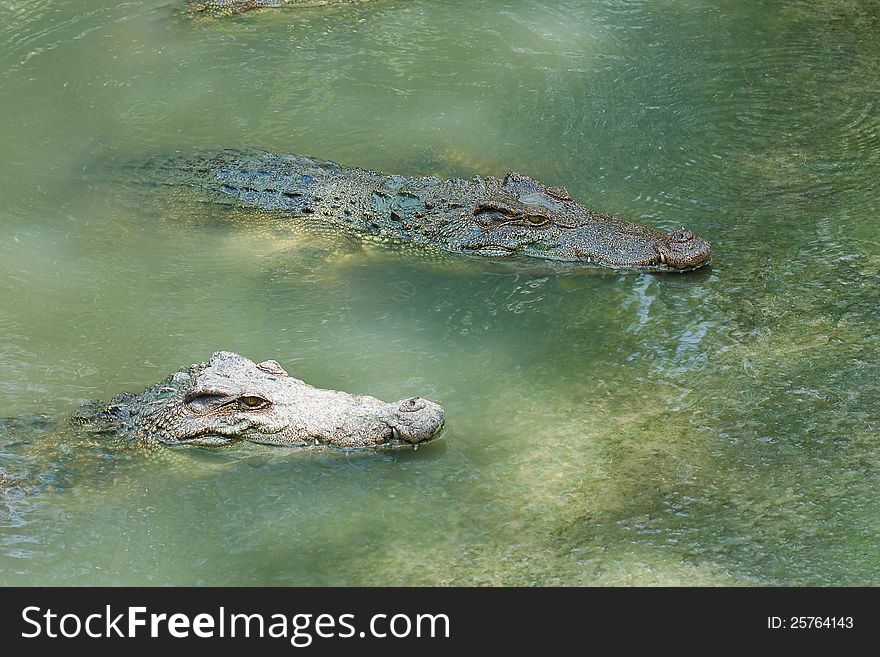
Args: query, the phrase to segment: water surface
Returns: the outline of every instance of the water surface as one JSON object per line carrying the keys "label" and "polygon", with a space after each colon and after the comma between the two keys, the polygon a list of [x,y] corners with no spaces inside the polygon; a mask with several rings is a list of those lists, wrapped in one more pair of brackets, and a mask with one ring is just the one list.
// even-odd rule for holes
{"label": "water surface", "polygon": [[[0,495],[0,583],[11,584],[875,585],[880,583],[876,310],[880,277],[877,181],[880,177],[880,12],[875,1],[706,3],[630,0],[548,1],[383,0],[354,6],[254,14],[218,21],[186,20],[171,2],[2,1],[0,33],[0,185],[5,239],[0,244],[0,417],[65,416],[85,401],[145,387],[221,348],[276,361],[313,385],[396,399],[415,393],[443,403],[450,421],[444,440],[413,452],[356,455],[243,447],[220,451],[104,454],[94,442],[17,422],[0,424],[3,471],[14,474],[33,459],[42,464],[41,485]],[[412,175],[502,175],[512,168],[558,186],[593,208],[669,230],[684,226],[715,244],[712,269],[674,276],[421,258],[333,233],[305,235],[272,218],[186,200],[112,170],[115,162],[206,148],[259,147],[314,155],[350,165]]]}

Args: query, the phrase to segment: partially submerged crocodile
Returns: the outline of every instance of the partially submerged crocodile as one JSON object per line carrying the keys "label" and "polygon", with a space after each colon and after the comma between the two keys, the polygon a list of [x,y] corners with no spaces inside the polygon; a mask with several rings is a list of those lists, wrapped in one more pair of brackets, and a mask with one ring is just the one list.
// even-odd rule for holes
{"label": "partially submerged crocodile", "polygon": [[[58,428],[66,433],[75,432],[100,438],[101,443],[113,447],[176,445],[221,446],[240,441],[290,447],[323,446],[348,450],[379,448],[417,447],[437,437],[444,425],[444,410],[437,404],[416,396],[390,403],[371,396],[317,388],[291,376],[274,360],[256,363],[236,353],[219,351],[206,363],[197,363],[173,373],[168,378],[138,394],[120,393],[109,401],[86,404]],[[0,449],[10,438],[14,443],[27,427],[34,426],[34,433],[48,433],[53,424],[48,417],[36,416],[24,422],[17,419],[0,420]],[[0,484],[6,475],[0,469]]]}
{"label": "partially submerged crocodile", "polygon": [[200,188],[214,199],[324,222],[383,239],[484,256],[524,256],[574,264],[675,272],[690,271],[709,263],[711,243],[685,229],[668,232],[594,212],[572,199],[565,187],[552,187],[514,171],[502,178],[486,177],[440,180],[434,177],[407,177],[383,174],[304,156],[256,151],[226,151],[153,160],[149,166],[162,183]]}
{"label": "partially submerged crocodile", "polygon": [[121,393],[107,402],[88,403],[71,416],[60,421],[41,414],[0,419],[0,507],[15,513],[22,505],[22,494],[65,487],[87,472],[89,477],[123,465],[142,453],[170,468],[179,463],[178,455],[163,446],[223,446],[242,441],[274,446],[351,451],[415,449],[439,436],[444,424],[444,411],[438,404],[415,396],[390,404],[374,397],[316,388],[288,375],[275,360],[256,363],[236,353],[216,352],[209,361],[183,368],[139,394]]}
{"label": "partially submerged crocodile", "polygon": [[318,7],[335,4],[350,4],[368,1],[366,0],[192,0],[187,3],[188,14],[193,15],[226,16],[262,9],[285,8]]}
{"label": "partially submerged crocodile", "polygon": [[217,446],[240,441],[293,447],[319,445],[348,449],[417,446],[436,437],[444,425],[444,410],[436,403],[417,397],[389,403],[373,397],[317,388],[291,376],[274,360],[257,363],[235,353],[222,351],[214,354],[208,363],[198,363],[174,373],[164,381],[138,394],[123,393],[79,417],[97,431],[113,433],[141,444]]}

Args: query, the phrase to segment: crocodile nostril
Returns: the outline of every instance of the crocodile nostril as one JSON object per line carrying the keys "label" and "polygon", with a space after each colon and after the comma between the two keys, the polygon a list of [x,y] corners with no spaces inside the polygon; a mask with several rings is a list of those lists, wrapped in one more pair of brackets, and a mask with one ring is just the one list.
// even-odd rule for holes
{"label": "crocodile nostril", "polygon": [[671,238],[672,242],[686,242],[691,240],[694,238],[694,234],[687,230],[683,228],[672,233]]}
{"label": "crocodile nostril", "polygon": [[426,407],[425,401],[418,397],[413,397],[401,402],[399,406],[399,411],[404,412],[414,412],[422,409]]}

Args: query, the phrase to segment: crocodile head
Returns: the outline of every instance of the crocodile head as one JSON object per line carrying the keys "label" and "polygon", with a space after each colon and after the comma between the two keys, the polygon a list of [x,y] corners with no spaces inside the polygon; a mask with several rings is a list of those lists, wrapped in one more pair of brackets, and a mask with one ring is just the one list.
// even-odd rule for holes
{"label": "crocodile head", "polygon": [[474,220],[471,231],[460,240],[458,248],[486,255],[516,254],[571,263],[628,267],[647,270],[681,272],[696,269],[710,262],[711,244],[685,229],[666,232],[611,216],[596,214],[572,199],[563,187],[548,187],[526,176],[511,171],[505,178],[497,195],[476,204],[472,209]]}
{"label": "crocodile head", "polygon": [[105,410],[121,424],[121,431],[134,433],[142,443],[222,445],[241,440],[264,444],[290,446],[323,445],[347,449],[420,445],[437,436],[444,424],[444,410],[435,403],[415,396],[390,404],[374,397],[316,388],[288,375],[275,360],[257,363],[232,352],[216,352],[208,362],[177,372],[162,383],[136,396],[117,397]]}

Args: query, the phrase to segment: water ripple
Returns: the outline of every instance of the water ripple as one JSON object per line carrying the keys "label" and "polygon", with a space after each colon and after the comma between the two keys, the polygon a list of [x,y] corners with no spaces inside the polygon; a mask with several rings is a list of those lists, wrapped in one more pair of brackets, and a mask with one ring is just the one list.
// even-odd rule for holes
{"label": "water ripple", "polygon": [[100,6],[83,9],[83,2],[60,2],[50,3],[30,2],[26,3],[7,0],[0,4],[0,13],[4,17],[0,27],[0,38],[7,44],[0,52],[0,61],[4,66],[3,76],[8,77],[30,62],[33,58],[86,37],[96,31],[102,30],[114,22],[130,20],[148,9],[124,2],[114,7]]}

